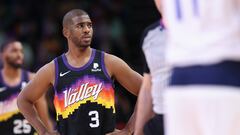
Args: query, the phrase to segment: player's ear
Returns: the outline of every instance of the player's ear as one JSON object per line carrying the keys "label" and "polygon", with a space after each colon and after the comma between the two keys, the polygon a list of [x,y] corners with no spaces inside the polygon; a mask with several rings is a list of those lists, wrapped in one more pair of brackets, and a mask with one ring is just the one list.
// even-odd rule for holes
{"label": "player's ear", "polygon": [[64,26],[62,31],[64,36],[67,38],[69,37],[69,30],[65,27]]}

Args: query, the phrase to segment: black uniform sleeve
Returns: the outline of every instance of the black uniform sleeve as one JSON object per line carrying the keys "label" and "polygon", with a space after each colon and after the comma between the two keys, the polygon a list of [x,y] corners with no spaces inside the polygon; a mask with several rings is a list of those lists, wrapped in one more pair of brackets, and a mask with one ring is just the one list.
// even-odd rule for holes
{"label": "black uniform sleeve", "polygon": [[144,73],[148,73],[149,75],[150,71],[148,65],[145,59],[144,66]]}

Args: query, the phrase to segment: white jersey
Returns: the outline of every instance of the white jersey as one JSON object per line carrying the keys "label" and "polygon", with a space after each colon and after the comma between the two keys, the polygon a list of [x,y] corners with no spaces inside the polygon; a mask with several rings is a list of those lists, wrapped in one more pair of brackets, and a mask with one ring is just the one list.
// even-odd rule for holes
{"label": "white jersey", "polygon": [[184,66],[199,65],[212,64],[227,60],[240,61],[240,8],[238,0],[162,0],[162,4],[164,16],[167,25],[169,41],[167,51],[167,61],[176,66]]}
{"label": "white jersey", "polygon": [[145,35],[142,48],[149,68],[152,80],[152,88],[151,92],[153,101],[153,111],[157,114],[163,114],[163,96],[164,90],[167,86],[169,81],[170,75],[170,69],[166,64],[165,60],[166,38],[166,32],[160,24],[160,22],[158,22],[148,27],[145,31]]}

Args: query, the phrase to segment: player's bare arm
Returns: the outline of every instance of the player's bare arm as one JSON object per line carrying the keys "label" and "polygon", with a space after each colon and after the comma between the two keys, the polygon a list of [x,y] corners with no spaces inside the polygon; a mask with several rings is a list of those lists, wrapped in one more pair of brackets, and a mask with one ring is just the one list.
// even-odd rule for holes
{"label": "player's bare arm", "polygon": [[130,92],[135,95],[138,95],[142,81],[142,76],[138,73],[129,67],[126,62],[125,62],[121,59],[113,55],[107,54],[105,52],[105,63],[107,67],[108,72],[110,75],[112,77],[117,80],[120,84]]}
{"label": "player's bare arm", "polygon": [[54,68],[54,63],[52,62],[43,67],[38,71],[33,79],[27,85],[21,92],[18,97],[17,103],[20,111],[25,117],[29,122],[36,130],[40,135],[49,134],[46,127],[44,125],[41,121],[35,109],[34,110],[34,105],[44,94],[54,82],[55,73]]}
{"label": "player's bare arm", "polygon": [[137,116],[136,121],[134,134],[137,135],[143,135],[143,129],[145,124],[154,114],[152,108],[152,104],[151,87],[151,75],[148,73],[144,73],[143,80],[138,98],[137,107]]}
{"label": "player's bare arm", "polygon": [[[50,117],[48,111],[48,107],[45,93],[34,105],[36,109],[41,120],[47,128],[49,131],[53,131],[54,130],[54,126],[53,122],[54,123],[52,119]],[[29,79],[32,80],[34,78],[35,74],[36,73],[29,73]]]}
{"label": "player's bare arm", "polygon": [[[130,68],[123,60],[115,56],[109,54],[105,54],[105,62],[109,75],[114,78],[125,88],[130,92],[135,95],[138,95],[142,81],[142,76],[135,71]],[[125,128],[121,131],[118,131],[111,134],[124,134],[124,132],[132,133],[134,129],[135,120],[136,116],[135,109]]]}

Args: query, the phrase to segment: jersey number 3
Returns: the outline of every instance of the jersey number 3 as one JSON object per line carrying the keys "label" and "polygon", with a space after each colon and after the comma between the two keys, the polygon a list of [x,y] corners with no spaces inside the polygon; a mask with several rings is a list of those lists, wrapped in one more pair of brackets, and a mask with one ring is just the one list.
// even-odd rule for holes
{"label": "jersey number 3", "polygon": [[89,123],[89,125],[91,128],[95,128],[99,127],[99,123],[100,125],[99,120],[99,115],[98,111],[91,111],[87,114],[91,117],[91,123]]}
{"label": "jersey number 3", "polygon": [[[182,6],[181,3],[182,5],[181,1],[183,0],[175,0],[175,4],[176,14],[177,19],[180,20],[183,18]],[[191,1],[192,5],[192,12],[194,16],[198,16],[199,14],[199,5],[198,0],[191,0],[192,2]],[[185,0],[184,0],[185,2],[187,1]]]}

